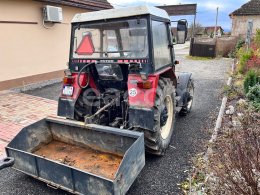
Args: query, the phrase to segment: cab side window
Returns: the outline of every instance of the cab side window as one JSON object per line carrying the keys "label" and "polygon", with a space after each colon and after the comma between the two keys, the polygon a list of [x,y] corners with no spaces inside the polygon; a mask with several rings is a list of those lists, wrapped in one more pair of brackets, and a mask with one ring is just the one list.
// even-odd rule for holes
{"label": "cab side window", "polygon": [[154,50],[154,60],[155,70],[157,70],[162,67],[166,65],[171,64],[171,57],[169,45],[167,28],[168,28],[167,24],[163,22],[156,21],[152,21],[152,31]]}

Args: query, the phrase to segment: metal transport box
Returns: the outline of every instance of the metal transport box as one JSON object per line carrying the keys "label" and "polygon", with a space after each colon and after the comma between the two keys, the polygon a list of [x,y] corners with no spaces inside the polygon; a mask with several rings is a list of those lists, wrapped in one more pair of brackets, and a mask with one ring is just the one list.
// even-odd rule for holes
{"label": "metal transport box", "polygon": [[128,190],[145,164],[145,154],[143,133],[96,125],[84,125],[84,123],[56,118],[47,118],[26,127],[10,142],[6,148],[7,157],[13,157],[15,161],[13,168],[47,183],[50,186],[68,191],[75,194],[97,194],[101,195],[118,194],[125,194]]}

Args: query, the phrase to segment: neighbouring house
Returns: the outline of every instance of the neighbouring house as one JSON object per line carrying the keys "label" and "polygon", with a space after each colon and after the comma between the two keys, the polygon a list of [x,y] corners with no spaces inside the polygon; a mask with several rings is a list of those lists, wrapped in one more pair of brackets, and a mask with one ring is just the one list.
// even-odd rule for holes
{"label": "neighbouring house", "polygon": [[177,27],[172,27],[171,30],[173,35],[177,35]]}
{"label": "neighbouring house", "polygon": [[[195,30],[195,37],[210,37],[212,38],[214,36],[215,26],[209,27],[207,27],[197,26]],[[223,35],[224,35],[224,31],[222,27],[221,26],[217,26],[217,30],[216,34],[219,38],[220,37]],[[191,36],[192,32],[192,28],[189,28],[188,31],[189,31],[188,36],[189,37]],[[173,28],[172,27],[172,32],[175,33],[176,33],[177,29]]]}
{"label": "neighbouring house", "polygon": [[[205,27],[204,30],[204,35],[206,35],[212,37],[214,36],[215,28],[215,26],[208,26],[210,27]],[[216,36],[221,37],[224,33],[224,31],[222,27],[221,26],[217,26],[216,29]]]}
{"label": "neighbouring house", "polygon": [[231,32],[232,36],[238,36],[245,37],[247,30],[247,24],[248,20],[252,20],[253,22],[253,34],[255,34],[257,28],[260,28],[260,0],[252,0],[247,3],[243,5],[238,9],[233,12],[229,15],[232,20],[232,30]]}
{"label": "neighbouring house", "polygon": [[[38,82],[59,78],[63,77],[63,72],[69,59],[70,37],[71,27],[70,23],[75,14],[79,13],[99,10],[113,8],[107,0],[0,0],[0,66],[1,70],[0,83],[0,90],[3,90],[16,87]],[[43,22],[43,8],[47,5],[61,7],[63,12],[59,9],[59,13],[62,13],[63,19],[61,23]]]}

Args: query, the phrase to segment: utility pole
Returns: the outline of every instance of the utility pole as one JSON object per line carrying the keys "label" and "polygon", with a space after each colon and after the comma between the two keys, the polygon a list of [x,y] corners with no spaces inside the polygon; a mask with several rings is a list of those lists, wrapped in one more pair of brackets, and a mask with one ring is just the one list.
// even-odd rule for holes
{"label": "utility pole", "polygon": [[193,26],[192,33],[192,37],[190,38],[194,38],[195,34],[196,23],[196,19],[197,11],[194,16]]}
{"label": "utility pole", "polygon": [[217,30],[218,21],[218,17],[219,7],[217,7],[216,21],[214,33],[214,38],[216,38]]}

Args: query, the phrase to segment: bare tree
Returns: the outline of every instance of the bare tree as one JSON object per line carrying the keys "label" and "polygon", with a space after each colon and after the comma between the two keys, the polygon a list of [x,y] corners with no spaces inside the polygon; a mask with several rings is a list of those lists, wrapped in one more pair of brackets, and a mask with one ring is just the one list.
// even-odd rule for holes
{"label": "bare tree", "polygon": [[191,37],[193,33],[193,29],[194,29],[194,36],[201,34],[203,34],[204,29],[200,23],[195,23],[195,28],[193,28],[194,25],[192,22],[189,26],[188,35],[188,37]]}

